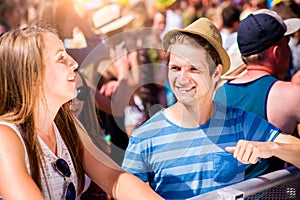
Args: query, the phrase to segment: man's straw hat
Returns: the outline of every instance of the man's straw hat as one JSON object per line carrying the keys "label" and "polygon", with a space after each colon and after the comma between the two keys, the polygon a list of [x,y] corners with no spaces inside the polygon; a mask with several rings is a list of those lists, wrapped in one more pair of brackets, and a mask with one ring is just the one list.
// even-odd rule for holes
{"label": "man's straw hat", "polygon": [[204,18],[199,18],[199,19],[183,29],[174,29],[169,31],[164,35],[163,42],[163,46],[164,50],[168,50],[170,39],[179,33],[187,33],[192,34],[196,36],[199,36],[208,41],[216,51],[218,54],[221,60],[223,67],[223,69],[222,74],[223,74],[229,69],[230,65],[230,60],[228,55],[225,50],[222,46],[222,39],[218,29],[215,26],[209,19],[202,17]]}

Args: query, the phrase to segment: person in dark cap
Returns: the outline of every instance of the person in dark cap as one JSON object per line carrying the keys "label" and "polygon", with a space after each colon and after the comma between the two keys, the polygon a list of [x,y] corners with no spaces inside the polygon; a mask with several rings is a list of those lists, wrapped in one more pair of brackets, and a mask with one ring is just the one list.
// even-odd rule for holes
{"label": "person in dark cap", "polygon": [[201,18],[183,29],[174,29],[167,32],[163,39],[163,48],[167,51],[168,59],[168,75],[171,88],[176,97],[177,102],[168,108],[160,110],[141,126],[134,130],[125,153],[125,158],[122,164],[123,169],[137,176],[142,180],[149,183],[153,190],[166,199],[185,199],[236,183],[244,180],[245,164],[258,162],[259,158],[267,158],[271,156],[277,156],[300,167],[300,161],[299,157],[300,147],[293,143],[299,143],[300,139],[287,135],[281,134],[279,129],[263,119],[255,115],[233,107],[227,107],[219,103],[213,103],[213,96],[221,75],[227,71],[230,65],[230,60],[225,50],[222,46],[222,41],[220,33],[214,24],[206,18]]}
{"label": "person in dark cap", "polygon": [[[234,106],[255,114],[267,120],[274,125],[281,129],[282,132],[292,134],[296,131],[296,127],[300,120],[300,109],[299,105],[300,97],[300,86],[292,83],[279,80],[279,76],[287,71],[289,66],[290,50],[288,45],[289,39],[289,35],[300,29],[300,18],[292,18],[283,21],[281,17],[276,12],[266,9],[262,9],[251,14],[239,24],[237,41],[243,60],[247,65],[247,71],[244,75],[226,83],[219,88],[215,96],[215,100],[227,105]],[[246,178],[252,178],[284,167],[283,161],[272,157],[271,159],[263,160],[258,165],[250,165],[247,169],[246,174]]]}

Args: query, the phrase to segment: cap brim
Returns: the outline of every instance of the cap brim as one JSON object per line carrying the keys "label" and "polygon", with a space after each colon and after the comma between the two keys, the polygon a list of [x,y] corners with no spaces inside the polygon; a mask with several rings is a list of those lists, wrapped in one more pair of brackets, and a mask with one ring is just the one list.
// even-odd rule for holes
{"label": "cap brim", "polygon": [[287,30],[284,35],[290,35],[296,32],[300,29],[300,18],[292,18],[284,20],[285,25],[286,23]]}
{"label": "cap brim", "polygon": [[181,33],[185,33],[190,34],[197,35],[203,38],[211,44],[217,52],[218,53],[221,60],[223,66],[222,75],[226,73],[228,70],[230,66],[230,61],[229,57],[227,53],[220,43],[213,38],[205,34],[203,34],[189,30],[179,29],[174,29],[169,31],[164,35],[163,40],[163,48],[166,52],[168,50],[170,43],[169,44],[170,39],[176,35]]}

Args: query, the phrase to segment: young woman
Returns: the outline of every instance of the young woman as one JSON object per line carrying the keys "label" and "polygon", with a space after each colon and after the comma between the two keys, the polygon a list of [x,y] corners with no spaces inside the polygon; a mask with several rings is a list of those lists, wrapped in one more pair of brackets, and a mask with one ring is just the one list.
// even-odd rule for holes
{"label": "young woman", "polygon": [[[77,131],[74,118],[70,108],[70,101],[76,94],[75,82],[78,65],[67,53],[62,42],[54,32],[42,27],[33,26],[22,29],[17,29],[3,35],[0,40],[0,122],[0,160],[1,164],[0,173],[0,194],[3,199],[33,199],[37,200],[44,199],[62,199],[73,200],[82,192],[86,173],[89,177],[115,199],[161,199],[147,185],[134,176],[123,171],[101,151],[97,156],[91,153],[90,147],[86,145],[86,140],[82,142],[84,137],[80,137]],[[135,189],[129,191],[129,187]]]}

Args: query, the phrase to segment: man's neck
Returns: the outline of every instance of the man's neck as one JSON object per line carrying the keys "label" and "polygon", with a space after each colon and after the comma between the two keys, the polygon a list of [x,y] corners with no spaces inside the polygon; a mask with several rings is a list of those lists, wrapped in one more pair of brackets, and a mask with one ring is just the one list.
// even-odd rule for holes
{"label": "man's neck", "polygon": [[205,123],[210,119],[213,113],[214,107],[214,103],[213,105],[212,100],[210,103],[205,105],[206,106],[200,106],[196,107],[195,105],[193,106],[186,106],[182,104],[177,102],[172,106],[166,109],[164,113],[167,118],[171,121],[179,126],[188,128],[192,128],[197,127],[204,124]]}
{"label": "man's neck", "polygon": [[267,74],[265,73],[272,75],[274,74],[273,70],[266,66],[262,65],[248,65],[247,68],[248,72],[251,73],[253,72],[258,73]]}
{"label": "man's neck", "polygon": [[266,75],[270,75],[275,76],[273,71],[269,68],[267,66],[259,65],[248,65],[247,68],[247,72],[242,76],[238,78],[231,81],[231,83],[243,83],[252,81],[257,79],[261,77]]}

